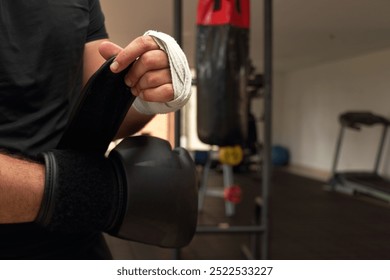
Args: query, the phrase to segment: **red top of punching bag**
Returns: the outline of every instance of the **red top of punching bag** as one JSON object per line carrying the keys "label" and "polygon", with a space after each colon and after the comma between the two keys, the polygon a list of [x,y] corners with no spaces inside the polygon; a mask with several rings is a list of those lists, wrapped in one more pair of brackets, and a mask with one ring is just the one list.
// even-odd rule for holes
{"label": "red top of punching bag", "polygon": [[238,27],[245,28],[249,28],[250,22],[250,17],[249,0],[199,0],[198,4],[197,19],[197,25],[222,25],[229,24]]}

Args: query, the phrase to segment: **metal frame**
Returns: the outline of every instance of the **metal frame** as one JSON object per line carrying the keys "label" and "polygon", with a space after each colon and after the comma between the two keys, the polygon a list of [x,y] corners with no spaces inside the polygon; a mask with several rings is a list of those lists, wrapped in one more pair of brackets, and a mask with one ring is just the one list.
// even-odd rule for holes
{"label": "metal frame", "polygon": [[[269,192],[271,185],[271,166],[272,128],[272,97],[273,65],[272,53],[273,45],[273,6],[272,0],[264,0],[264,92],[264,131],[263,129],[264,144],[262,174],[262,186],[260,186],[262,193],[261,213],[260,225],[238,226],[223,227],[217,226],[198,226],[196,232],[200,234],[227,233],[246,233],[260,235],[261,239],[260,249],[261,259],[268,259],[269,255],[269,213],[268,209],[269,205]],[[180,46],[182,42],[182,0],[174,0],[174,37]],[[175,145],[180,147],[181,123],[180,111],[175,114]],[[174,250],[174,259],[180,258],[180,249]],[[252,257],[257,257],[253,255]]]}
{"label": "metal frame", "polygon": [[[182,0],[174,0],[174,35],[176,42],[180,45],[178,46],[182,46]],[[179,147],[181,145],[180,141],[181,135],[181,110],[179,110],[175,112],[175,143],[175,147]]]}
{"label": "metal frame", "polygon": [[[222,164],[223,184],[223,190],[219,187],[212,187],[208,186],[208,179],[211,168],[212,162],[218,158],[216,151],[210,150],[208,153],[208,158],[205,164],[202,172],[202,176],[199,183],[198,212],[203,210],[204,201],[206,196],[210,196],[223,198],[224,190],[234,185],[234,177],[233,166],[225,164]],[[225,200],[225,212],[226,216],[230,217],[235,214],[235,205],[231,202]]]}

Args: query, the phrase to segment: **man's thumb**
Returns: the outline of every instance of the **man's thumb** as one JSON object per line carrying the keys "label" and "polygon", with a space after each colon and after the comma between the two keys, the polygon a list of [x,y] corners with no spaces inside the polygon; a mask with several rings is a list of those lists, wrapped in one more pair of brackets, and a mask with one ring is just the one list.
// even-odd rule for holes
{"label": "man's thumb", "polygon": [[111,42],[105,41],[107,42],[103,42],[99,47],[99,51],[100,53],[106,60],[118,54],[122,49],[121,47]]}

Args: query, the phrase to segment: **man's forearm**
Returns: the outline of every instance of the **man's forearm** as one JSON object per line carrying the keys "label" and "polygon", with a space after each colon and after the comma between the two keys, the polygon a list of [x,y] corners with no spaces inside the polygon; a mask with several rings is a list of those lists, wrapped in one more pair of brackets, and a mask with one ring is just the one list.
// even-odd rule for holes
{"label": "man's forearm", "polygon": [[16,158],[6,155],[0,154],[0,224],[9,223],[33,222],[36,217],[40,207],[43,195],[45,175],[45,169],[43,165],[25,160]]}
{"label": "man's forearm", "polygon": [[132,135],[136,133],[140,130],[149,122],[153,119],[155,115],[145,115],[138,112],[132,107],[131,107],[128,112],[115,137],[115,139],[118,139],[126,137]]}

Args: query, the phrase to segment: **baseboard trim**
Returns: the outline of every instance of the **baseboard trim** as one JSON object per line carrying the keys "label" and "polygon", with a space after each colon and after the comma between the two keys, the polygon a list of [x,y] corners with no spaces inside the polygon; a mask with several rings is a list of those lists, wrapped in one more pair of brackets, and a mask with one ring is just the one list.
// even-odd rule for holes
{"label": "baseboard trim", "polygon": [[296,164],[293,164],[286,167],[285,168],[286,171],[297,175],[303,176],[314,179],[324,181],[324,182],[328,181],[331,175],[331,172],[329,171],[305,166]]}

